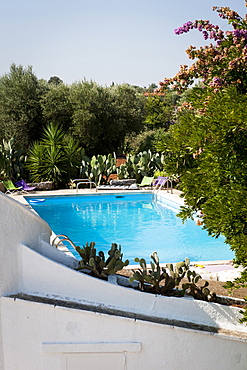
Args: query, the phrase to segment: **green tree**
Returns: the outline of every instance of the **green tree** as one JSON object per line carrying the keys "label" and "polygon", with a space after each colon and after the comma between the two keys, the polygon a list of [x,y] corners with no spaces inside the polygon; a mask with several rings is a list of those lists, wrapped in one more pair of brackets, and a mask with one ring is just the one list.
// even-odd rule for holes
{"label": "green tree", "polygon": [[154,129],[157,128],[161,128],[168,129],[170,125],[175,123],[176,117],[176,103],[179,98],[179,96],[173,92],[167,91],[165,93],[153,94],[148,96],[145,105],[145,124],[149,127]]}
{"label": "green tree", "polygon": [[151,150],[152,152],[155,151],[155,139],[157,130],[145,130],[137,134],[133,133],[126,135],[124,145],[123,152],[129,154],[129,153],[133,154],[137,154],[140,152]]}
{"label": "green tree", "polygon": [[48,81],[48,84],[53,84],[58,85],[63,83],[63,82],[60,78],[56,76],[52,76]]}
{"label": "green tree", "polygon": [[40,102],[40,98],[42,92],[37,78],[34,74],[31,67],[26,68],[12,64],[9,73],[4,75],[0,79],[0,139],[10,140],[13,136],[17,144],[25,150],[28,148],[30,142],[39,138],[42,127],[42,118]]}
{"label": "green tree", "polygon": [[[77,138],[81,145],[85,147],[87,154],[91,155],[99,153],[100,155],[111,151],[111,133],[115,130],[110,119],[111,109],[111,101],[107,90],[93,82],[79,82],[72,85],[71,96],[71,100],[73,108],[72,124],[70,130],[72,136]],[[110,140],[108,140],[110,136]]]}
{"label": "green tree", "polygon": [[122,149],[126,134],[130,132],[137,132],[142,127],[144,102],[143,97],[135,88],[128,85],[114,85],[110,87],[104,87],[100,86],[94,82],[83,81],[72,85],[71,90],[71,99],[73,110],[72,124],[70,130],[71,134],[79,140],[81,145],[85,148],[88,155],[112,153]]}
{"label": "green tree", "polygon": [[70,88],[62,83],[55,83],[51,82],[53,83],[48,83],[46,90],[43,94],[41,99],[41,103],[43,118],[46,124],[51,123],[62,126],[66,132],[69,130],[71,124],[73,112],[72,105],[70,99]]}
{"label": "green tree", "polygon": [[166,161],[166,167],[168,171],[179,169],[181,177],[180,188],[183,192],[186,204],[180,215],[184,220],[188,217],[193,217],[194,213],[199,209],[203,210],[204,216],[203,220],[204,226],[210,234],[217,237],[221,234],[226,237],[226,241],[235,252],[237,262],[247,267],[247,220],[245,202],[247,191],[247,123],[246,119],[247,109],[247,96],[237,93],[235,89],[229,88],[228,90],[222,91],[216,95],[211,96],[207,108],[207,114],[201,115],[197,113],[201,106],[200,98],[204,92],[198,92],[194,95],[193,110],[182,112],[178,125],[174,125],[170,130],[171,136],[169,143],[171,155]]}
{"label": "green tree", "polygon": [[152,84],[149,84],[148,88],[146,90],[147,93],[154,93],[154,91],[159,87],[154,83],[150,83]]}
{"label": "green tree", "polygon": [[142,92],[140,92],[134,87],[127,84],[123,84],[121,85],[117,85],[111,88],[110,89],[111,94],[113,102],[114,121],[114,125],[116,125],[115,131],[117,135],[115,138],[116,144],[118,143],[118,149],[122,152],[124,140],[127,134],[132,133],[139,133],[143,129],[144,113],[145,115],[144,109],[145,99]]}

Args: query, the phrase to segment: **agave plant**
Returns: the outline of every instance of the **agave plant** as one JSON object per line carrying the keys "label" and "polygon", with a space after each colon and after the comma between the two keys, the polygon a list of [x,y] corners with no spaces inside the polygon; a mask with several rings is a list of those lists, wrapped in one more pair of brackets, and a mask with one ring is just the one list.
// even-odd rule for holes
{"label": "agave plant", "polygon": [[0,172],[2,176],[10,179],[18,179],[22,175],[25,161],[26,158],[24,154],[23,150],[16,148],[15,144],[15,140],[16,139],[12,138],[8,141],[3,139],[2,144],[0,144]]}

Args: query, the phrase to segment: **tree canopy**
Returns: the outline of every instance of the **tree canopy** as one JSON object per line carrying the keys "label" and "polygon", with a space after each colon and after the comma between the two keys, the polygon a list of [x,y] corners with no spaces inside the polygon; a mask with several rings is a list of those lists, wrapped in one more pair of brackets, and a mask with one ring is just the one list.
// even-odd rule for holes
{"label": "tree canopy", "polygon": [[83,80],[68,86],[57,76],[51,77],[48,82],[44,80],[38,80],[30,66],[26,68],[12,64],[10,68],[10,72],[0,77],[0,140],[14,138],[16,144],[26,151],[33,142],[40,139],[42,129],[49,124],[58,125],[86,149],[88,155],[107,154],[111,152],[122,152],[126,135],[140,132],[144,124],[144,111],[145,99],[143,95],[144,89],[127,84],[107,86],[101,86],[95,82]]}
{"label": "tree canopy", "polygon": [[247,224],[245,201],[247,189],[247,177],[246,173],[247,167],[247,122],[246,118],[247,110],[247,95],[239,95],[233,87],[211,97],[207,107],[207,114],[201,115],[197,113],[197,108],[200,108],[205,92],[200,89],[196,89],[191,97],[194,109],[186,113],[182,112],[178,124],[171,127],[169,139],[166,143],[166,152],[169,154],[166,159],[166,170],[170,173],[178,172],[180,176],[180,188],[183,193],[187,205],[180,214],[182,218],[192,217],[197,210],[202,210],[204,215],[203,222],[210,234],[214,236],[225,235],[227,243],[236,251],[236,260],[247,265],[247,237],[245,233]]}
{"label": "tree canopy", "polygon": [[81,145],[86,149],[86,153],[90,155],[95,153],[102,154],[111,153],[120,150],[123,145],[125,136],[130,132],[138,132],[142,127],[144,107],[144,98],[139,94],[135,88],[127,84],[108,87],[104,87],[100,86],[94,82],[83,81],[72,85],[71,96],[71,101],[73,109],[72,123],[70,129],[71,135],[79,140]]}
{"label": "tree canopy", "polygon": [[30,142],[39,138],[42,128],[42,118],[40,100],[42,92],[37,78],[33,72],[31,67],[26,68],[12,64],[10,68],[10,72],[0,77],[0,139],[10,140],[13,136],[17,142],[23,149],[27,149]]}
{"label": "tree canopy", "polygon": [[168,129],[170,125],[175,123],[175,112],[176,104],[180,97],[172,91],[167,90],[162,94],[154,94],[148,95],[147,100],[145,106],[145,124],[152,129],[163,128],[166,130]]}
{"label": "tree canopy", "polygon": [[73,111],[72,106],[70,99],[70,93],[71,89],[67,86],[62,83],[48,83],[48,87],[46,84],[46,88],[41,98],[41,103],[43,119],[46,124],[52,123],[56,125],[60,125],[65,131],[69,130],[71,124]]}

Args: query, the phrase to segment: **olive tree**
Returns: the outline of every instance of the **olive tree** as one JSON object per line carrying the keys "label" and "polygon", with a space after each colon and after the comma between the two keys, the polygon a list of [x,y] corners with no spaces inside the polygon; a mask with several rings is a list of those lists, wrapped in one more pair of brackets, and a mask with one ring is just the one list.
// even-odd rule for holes
{"label": "olive tree", "polygon": [[71,124],[73,111],[72,106],[70,99],[70,87],[66,85],[65,86],[62,82],[58,83],[50,82],[46,85],[46,89],[42,95],[41,102],[42,111],[43,119],[46,124],[51,123],[62,126],[66,132],[68,131]]}
{"label": "olive tree", "polygon": [[73,109],[72,123],[70,129],[71,135],[79,140],[80,144],[86,149],[86,153],[91,156],[95,154],[104,154],[121,151],[123,146],[125,135],[130,132],[138,132],[141,128],[143,124],[143,114],[144,104],[143,97],[135,88],[128,85],[120,85],[108,87],[104,87],[92,82],[83,81],[76,83],[71,86],[71,101]]}
{"label": "olive tree", "polygon": [[10,140],[14,136],[16,143],[24,149],[28,148],[30,142],[39,138],[42,128],[42,118],[40,100],[42,92],[38,79],[33,72],[31,67],[26,68],[12,64],[10,68],[10,72],[4,75],[0,79],[0,139]]}

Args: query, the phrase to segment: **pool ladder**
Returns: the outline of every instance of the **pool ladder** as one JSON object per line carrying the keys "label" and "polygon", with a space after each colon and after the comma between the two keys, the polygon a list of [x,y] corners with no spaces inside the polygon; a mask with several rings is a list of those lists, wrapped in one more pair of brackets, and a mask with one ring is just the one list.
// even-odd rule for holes
{"label": "pool ladder", "polygon": [[88,179],[73,179],[71,182],[73,185],[75,182],[76,186],[76,191],[78,194],[79,185],[82,184],[88,184],[90,185],[90,189],[92,188],[92,184],[95,185],[96,193],[97,191],[97,186],[95,182],[91,181]]}
{"label": "pool ladder", "polygon": [[[75,245],[68,236],[67,236],[63,234],[59,234],[61,235],[57,235],[52,242],[52,246],[55,246],[57,249],[59,245],[60,244],[64,241],[68,241],[73,247],[76,251],[76,247]],[[56,239],[60,239],[57,242],[56,241],[55,243]]]}
{"label": "pool ladder", "polygon": [[156,185],[153,190],[154,195],[156,191],[156,194],[160,191],[162,187],[166,184],[167,192],[169,192],[169,188],[168,186],[170,181],[170,184],[171,194],[173,193],[172,180],[168,178],[166,179],[164,179],[161,183],[161,184]]}

